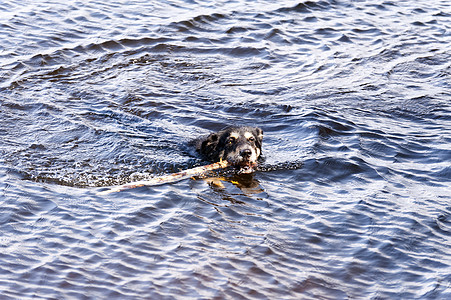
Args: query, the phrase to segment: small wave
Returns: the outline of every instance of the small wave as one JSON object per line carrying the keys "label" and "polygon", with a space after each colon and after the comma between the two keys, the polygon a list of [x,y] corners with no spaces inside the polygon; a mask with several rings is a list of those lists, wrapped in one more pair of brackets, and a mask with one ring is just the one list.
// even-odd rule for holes
{"label": "small wave", "polygon": [[329,9],[333,5],[335,1],[305,1],[291,7],[284,7],[277,9],[277,12],[288,13],[311,13],[312,11]]}

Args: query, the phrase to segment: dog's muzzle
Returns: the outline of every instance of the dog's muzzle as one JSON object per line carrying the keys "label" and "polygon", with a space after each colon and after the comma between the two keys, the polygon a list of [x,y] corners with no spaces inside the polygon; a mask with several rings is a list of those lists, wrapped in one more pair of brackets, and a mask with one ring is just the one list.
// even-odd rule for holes
{"label": "dog's muzzle", "polygon": [[232,164],[237,168],[239,168],[239,173],[252,173],[257,165],[256,158],[257,160],[256,153],[252,150],[247,148],[240,151],[237,157],[234,157],[234,159],[231,159]]}

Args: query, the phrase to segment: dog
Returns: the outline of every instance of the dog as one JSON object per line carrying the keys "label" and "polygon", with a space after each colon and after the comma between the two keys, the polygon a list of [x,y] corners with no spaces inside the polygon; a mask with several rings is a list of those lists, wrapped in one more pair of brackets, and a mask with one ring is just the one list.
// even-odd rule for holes
{"label": "dog", "polygon": [[263,133],[262,129],[255,127],[247,127],[249,126],[237,127],[233,126],[209,135],[207,137],[199,139],[196,143],[196,151],[208,160],[213,162],[217,162],[222,160],[226,160],[231,164],[238,169],[240,173],[253,173],[257,164],[257,160],[261,157]]}

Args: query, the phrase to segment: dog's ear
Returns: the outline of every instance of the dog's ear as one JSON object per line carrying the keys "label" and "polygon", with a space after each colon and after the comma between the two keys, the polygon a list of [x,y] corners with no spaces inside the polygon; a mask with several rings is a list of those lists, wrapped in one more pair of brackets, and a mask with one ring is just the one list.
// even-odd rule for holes
{"label": "dog's ear", "polygon": [[210,158],[212,158],[213,154],[216,153],[219,140],[218,136],[216,133],[212,133],[203,141],[202,142],[200,148],[200,153]]}
{"label": "dog's ear", "polygon": [[258,147],[260,147],[261,148],[263,136],[263,130],[257,127],[256,129],[255,127],[255,133],[254,133],[256,138]]}

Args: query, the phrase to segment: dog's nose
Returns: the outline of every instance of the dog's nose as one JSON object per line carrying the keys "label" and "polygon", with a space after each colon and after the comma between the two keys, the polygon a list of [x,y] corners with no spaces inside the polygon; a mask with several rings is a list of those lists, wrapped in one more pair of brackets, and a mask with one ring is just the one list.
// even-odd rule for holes
{"label": "dog's nose", "polygon": [[240,153],[240,155],[244,158],[249,158],[251,156],[252,152],[250,149],[244,149],[246,150],[242,150]]}

